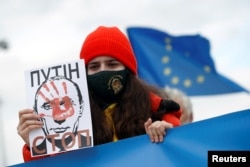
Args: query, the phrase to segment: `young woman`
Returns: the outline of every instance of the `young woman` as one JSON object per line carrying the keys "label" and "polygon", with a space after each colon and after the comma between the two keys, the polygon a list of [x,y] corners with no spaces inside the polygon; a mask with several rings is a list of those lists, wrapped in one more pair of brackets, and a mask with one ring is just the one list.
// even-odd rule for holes
{"label": "young woman", "polygon": [[[159,143],[163,141],[167,129],[180,125],[179,119],[181,114],[179,105],[173,101],[160,98],[160,90],[143,82],[137,75],[137,63],[130,43],[126,36],[116,27],[108,27],[100,26],[88,35],[83,44],[80,54],[80,58],[84,59],[86,66],[88,87],[89,91],[90,103],[92,117],[94,145],[98,145],[131,137],[143,134],[148,134],[151,142]],[[28,135],[30,131],[37,128],[41,128],[43,125],[39,120],[39,116],[33,113],[32,109],[24,109],[19,112],[18,134],[22,137],[25,142],[23,150],[24,161],[30,161],[36,159],[30,156],[30,150],[28,146],[29,142]]]}

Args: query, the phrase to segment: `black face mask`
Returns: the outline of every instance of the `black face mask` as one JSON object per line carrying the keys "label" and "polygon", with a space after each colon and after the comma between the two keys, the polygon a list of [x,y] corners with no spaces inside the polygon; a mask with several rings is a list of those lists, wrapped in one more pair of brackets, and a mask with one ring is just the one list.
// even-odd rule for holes
{"label": "black face mask", "polygon": [[118,71],[102,71],[95,74],[89,75],[87,76],[88,86],[92,89],[96,96],[100,97],[103,101],[107,103],[116,102],[120,99],[122,92],[124,89],[126,81],[128,74],[128,70],[126,69]]}

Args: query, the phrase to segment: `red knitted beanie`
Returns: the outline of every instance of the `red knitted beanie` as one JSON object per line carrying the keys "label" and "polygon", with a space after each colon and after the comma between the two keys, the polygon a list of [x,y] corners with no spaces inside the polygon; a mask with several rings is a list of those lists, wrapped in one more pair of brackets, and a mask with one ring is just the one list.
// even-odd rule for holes
{"label": "red knitted beanie", "polygon": [[82,48],[80,54],[80,58],[85,60],[85,63],[88,64],[92,59],[97,57],[100,56],[110,56],[118,60],[134,74],[137,74],[137,64],[135,56],[130,43],[127,37],[116,27],[108,27],[100,26],[95,30],[87,36],[82,46]]}

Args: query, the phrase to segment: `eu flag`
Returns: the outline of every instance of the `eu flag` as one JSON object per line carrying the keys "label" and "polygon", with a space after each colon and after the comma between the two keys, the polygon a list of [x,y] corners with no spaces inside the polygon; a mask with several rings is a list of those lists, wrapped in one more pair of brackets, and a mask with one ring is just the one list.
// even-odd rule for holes
{"label": "eu flag", "polygon": [[178,88],[190,96],[201,95],[209,95],[247,91],[236,83],[217,73],[213,60],[210,55],[210,45],[208,40],[199,35],[173,36],[165,32],[164,32],[150,28],[136,27],[129,27],[127,30],[128,36],[134,50],[138,63],[138,75],[144,80],[149,83],[163,88],[167,86]]}

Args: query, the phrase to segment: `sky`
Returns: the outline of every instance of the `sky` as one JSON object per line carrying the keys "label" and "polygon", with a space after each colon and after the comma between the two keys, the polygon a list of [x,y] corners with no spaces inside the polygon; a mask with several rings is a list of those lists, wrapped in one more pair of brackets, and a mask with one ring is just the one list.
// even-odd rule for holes
{"label": "sky", "polygon": [[[16,128],[18,123],[18,111],[27,107],[26,102],[24,71],[36,67],[57,62],[63,62],[78,59],[81,46],[87,34],[100,25],[113,26],[117,26],[125,33],[128,26],[142,26],[154,28],[164,31],[172,35],[190,35],[199,34],[206,38],[210,41],[211,49],[211,55],[214,60],[216,68],[219,73],[241,85],[248,90],[250,90],[250,58],[249,54],[250,32],[250,15],[249,11],[250,5],[250,0],[211,0],[207,1],[197,0],[170,0],[166,1],[154,0],[123,0],[119,1],[113,0],[63,0],[59,1],[53,0],[0,0],[0,41],[4,40],[8,42],[9,46],[8,50],[0,49],[0,74],[1,78],[0,87],[0,97],[1,101],[0,112],[0,130],[2,133],[0,141],[0,166],[17,164],[23,162],[21,149],[23,145],[22,139],[18,136]],[[224,95],[205,97],[192,97],[195,122],[208,118],[243,109],[250,108],[250,99],[249,94],[243,93],[239,93],[231,95]]]}

